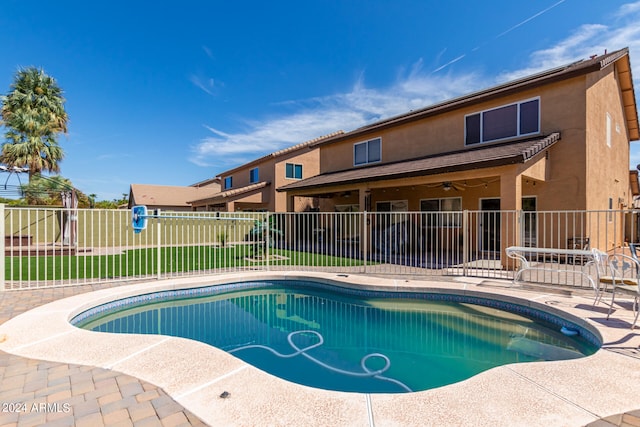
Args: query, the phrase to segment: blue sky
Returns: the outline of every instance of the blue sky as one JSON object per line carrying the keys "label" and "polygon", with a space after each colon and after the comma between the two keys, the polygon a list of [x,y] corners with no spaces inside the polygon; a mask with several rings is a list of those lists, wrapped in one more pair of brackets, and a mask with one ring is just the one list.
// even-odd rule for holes
{"label": "blue sky", "polygon": [[[36,1],[26,6],[23,0],[2,0],[0,6],[0,93],[7,93],[18,67],[41,66],[64,90],[69,118],[69,134],[59,139],[66,154],[60,172],[86,194],[96,193],[98,200],[112,200],[128,192],[130,183],[190,185],[273,151],[339,130],[349,131],[369,123],[591,55],[629,47],[638,92],[640,71],[640,1],[563,0],[495,1],[458,0],[438,1],[415,0],[201,1],[164,2],[111,0],[107,2],[67,1]],[[632,143],[631,168],[640,162],[640,147]]]}

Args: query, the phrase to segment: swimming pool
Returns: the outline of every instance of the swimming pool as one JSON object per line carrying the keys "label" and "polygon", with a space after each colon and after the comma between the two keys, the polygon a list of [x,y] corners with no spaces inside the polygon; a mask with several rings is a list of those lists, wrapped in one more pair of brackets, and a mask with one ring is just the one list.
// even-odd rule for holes
{"label": "swimming pool", "polygon": [[[313,281],[287,280],[253,281],[141,295],[98,306],[79,314],[71,321],[76,326],[94,331],[170,335],[198,340],[222,349],[267,372],[290,381],[322,389],[375,393],[395,393],[424,390],[458,382],[497,366],[511,363],[571,359],[593,354],[599,347],[599,339],[589,331],[560,317],[526,306],[473,296],[419,292],[385,292],[341,287]],[[576,336],[566,336],[562,329],[576,332]]]}

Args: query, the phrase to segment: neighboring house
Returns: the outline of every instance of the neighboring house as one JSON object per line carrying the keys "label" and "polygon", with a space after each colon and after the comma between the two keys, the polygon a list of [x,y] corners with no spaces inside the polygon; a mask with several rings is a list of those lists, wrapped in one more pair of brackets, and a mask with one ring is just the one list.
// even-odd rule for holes
{"label": "neighboring house", "polygon": [[629,172],[630,186],[631,192],[633,196],[632,204],[628,207],[634,209],[640,209],[640,182],[639,177],[638,170],[632,170]]}
{"label": "neighboring house", "polygon": [[[267,155],[235,168],[222,173],[219,176],[222,187],[220,192],[203,197],[193,198],[188,202],[195,208],[199,210],[232,212],[237,211],[260,211],[283,212],[288,211],[286,194],[275,192],[280,187],[318,174],[320,170],[319,159],[319,149],[314,147],[314,143],[342,134],[342,130],[329,135],[317,138]],[[320,201],[314,198],[299,197],[289,209],[297,211],[308,211],[318,209]]]}
{"label": "neighboring house", "polygon": [[[288,198],[287,209],[293,211],[298,198],[320,198],[331,202],[329,210],[383,212],[405,211],[498,210],[607,210],[632,207],[633,199],[629,170],[630,141],[639,139],[638,118],[628,49],[623,49],[526,77],[369,125],[350,132],[319,140],[308,145],[309,150],[319,149],[319,173],[276,189]],[[584,229],[584,236],[608,231]],[[500,229],[489,231],[486,236],[499,236]],[[524,237],[516,236],[510,243],[519,244]],[[462,224],[448,224],[458,228]]]}
{"label": "neighboring house", "polygon": [[213,178],[188,186],[172,186],[141,184],[131,184],[129,198],[128,208],[137,205],[145,205],[149,209],[157,209],[175,211],[190,211],[194,210],[189,201],[202,197],[207,197],[220,192],[220,182],[218,178]]}

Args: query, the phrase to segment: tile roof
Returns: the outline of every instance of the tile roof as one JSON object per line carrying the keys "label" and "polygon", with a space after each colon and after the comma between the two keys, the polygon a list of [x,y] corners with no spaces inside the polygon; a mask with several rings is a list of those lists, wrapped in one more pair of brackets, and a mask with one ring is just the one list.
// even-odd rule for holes
{"label": "tile roof", "polygon": [[190,185],[190,186],[195,187],[200,187],[209,186],[213,184],[217,184],[220,185],[220,178],[218,177],[214,177],[212,178],[208,178]]}
{"label": "tile roof", "polygon": [[347,184],[436,174],[513,164],[526,162],[560,140],[560,133],[556,132],[544,137],[522,141],[499,144],[440,154],[412,160],[358,168],[337,172],[322,174],[278,188],[279,191],[320,188],[340,184]]}
{"label": "tile roof", "polygon": [[282,149],[271,153],[234,168],[221,173],[219,176],[229,175],[240,169],[244,169],[250,166],[258,164],[270,158],[276,158],[285,154],[300,150],[309,147],[311,147],[317,143],[334,137],[342,135],[345,131],[339,130],[326,135],[325,135],[288,147]]}
{"label": "tile roof", "polygon": [[191,204],[209,203],[222,202],[226,199],[235,196],[263,188],[271,184],[267,181],[263,181],[257,183],[251,184],[247,186],[216,193],[206,198],[195,199],[190,201]]}
{"label": "tile roof", "polygon": [[195,187],[155,185],[147,184],[131,184],[130,189],[131,198],[130,203],[134,200],[137,205],[158,206],[190,207],[188,201],[199,196],[206,187]]}

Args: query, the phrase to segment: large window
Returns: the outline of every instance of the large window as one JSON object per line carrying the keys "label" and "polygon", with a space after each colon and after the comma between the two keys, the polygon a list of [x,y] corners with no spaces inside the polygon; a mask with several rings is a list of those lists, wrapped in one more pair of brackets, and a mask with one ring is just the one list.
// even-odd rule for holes
{"label": "large window", "polygon": [[286,163],[285,168],[285,177],[289,179],[302,179],[302,165],[298,164]]}
{"label": "large window", "polygon": [[258,168],[254,168],[250,170],[250,177],[249,182],[252,183],[257,183],[259,180],[259,170]]}
{"label": "large window", "polygon": [[421,200],[420,205],[420,210],[424,212],[430,212],[432,213],[426,216],[425,221],[427,227],[461,227],[461,213],[462,209],[461,204],[461,198],[443,198],[441,199],[429,199]]}
{"label": "large window", "polygon": [[523,136],[539,133],[540,129],[540,99],[536,98],[480,112],[465,116],[465,143],[469,145],[500,140],[514,137]]}
{"label": "large window", "polygon": [[224,179],[224,188],[225,190],[231,188],[232,188],[232,177],[230,176],[225,178]]}
{"label": "large window", "polygon": [[354,146],[354,166],[362,165],[379,162],[381,161],[381,138],[376,138],[371,140],[363,142],[357,143]]}

